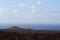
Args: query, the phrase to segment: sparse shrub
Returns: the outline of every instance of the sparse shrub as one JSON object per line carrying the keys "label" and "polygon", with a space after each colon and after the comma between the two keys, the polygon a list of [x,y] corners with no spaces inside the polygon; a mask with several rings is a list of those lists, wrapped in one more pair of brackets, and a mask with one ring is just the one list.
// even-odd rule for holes
{"label": "sparse shrub", "polygon": [[51,33],[53,32],[49,33],[43,33],[37,32],[39,33],[35,32],[36,33],[32,32],[28,33],[30,32],[5,32],[1,31],[0,34],[0,40],[60,40],[60,33]]}

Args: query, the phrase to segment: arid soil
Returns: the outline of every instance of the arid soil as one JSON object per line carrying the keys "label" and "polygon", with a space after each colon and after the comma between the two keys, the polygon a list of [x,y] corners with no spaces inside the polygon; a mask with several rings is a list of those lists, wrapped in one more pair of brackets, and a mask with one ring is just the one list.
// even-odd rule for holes
{"label": "arid soil", "polygon": [[54,32],[8,32],[0,31],[0,40],[60,40],[60,33]]}

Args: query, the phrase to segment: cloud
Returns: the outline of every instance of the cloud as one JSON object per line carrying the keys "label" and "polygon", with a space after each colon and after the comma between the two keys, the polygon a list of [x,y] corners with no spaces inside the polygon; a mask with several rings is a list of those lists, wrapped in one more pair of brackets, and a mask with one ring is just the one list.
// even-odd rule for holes
{"label": "cloud", "polygon": [[37,10],[35,6],[32,6],[31,8],[31,12],[32,14],[36,12]]}
{"label": "cloud", "polygon": [[3,8],[0,8],[0,12],[7,12],[7,10]]}
{"label": "cloud", "polygon": [[37,8],[35,6],[31,6],[32,9]]}
{"label": "cloud", "polygon": [[19,6],[21,7],[25,7],[25,4],[24,3],[20,3]]}
{"label": "cloud", "polygon": [[33,9],[32,8],[31,13],[36,13],[37,9]]}
{"label": "cloud", "polygon": [[53,0],[48,0],[46,1],[51,2]]}
{"label": "cloud", "polygon": [[46,13],[48,13],[49,9],[47,8],[45,8],[44,11]]}
{"label": "cloud", "polygon": [[37,5],[40,5],[42,3],[39,1],[37,1]]}
{"label": "cloud", "polygon": [[12,11],[13,13],[17,13],[19,11],[17,9],[13,9]]}
{"label": "cloud", "polygon": [[4,14],[8,12],[7,11],[5,8],[0,8],[0,16],[6,15]]}

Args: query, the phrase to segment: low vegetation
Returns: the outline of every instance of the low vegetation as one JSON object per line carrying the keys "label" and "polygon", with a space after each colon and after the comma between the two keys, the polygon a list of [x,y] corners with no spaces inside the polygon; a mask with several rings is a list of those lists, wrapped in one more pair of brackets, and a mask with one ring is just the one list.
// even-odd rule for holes
{"label": "low vegetation", "polygon": [[50,32],[8,32],[0,31],[0,40],[60,40],[60,33],[52,32],[48,33]]}

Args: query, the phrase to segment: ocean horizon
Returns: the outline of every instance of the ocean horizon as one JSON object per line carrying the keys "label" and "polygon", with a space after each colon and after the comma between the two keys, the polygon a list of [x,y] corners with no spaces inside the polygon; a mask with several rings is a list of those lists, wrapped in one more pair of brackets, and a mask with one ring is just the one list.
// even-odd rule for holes
{"label": "ocean horizon", "polygon": [[36,30],[60,30],[60,25],[58,24],[0,24],[0,29],[6,29],[10,27],[15,26],[22,28],[30,28]]}

